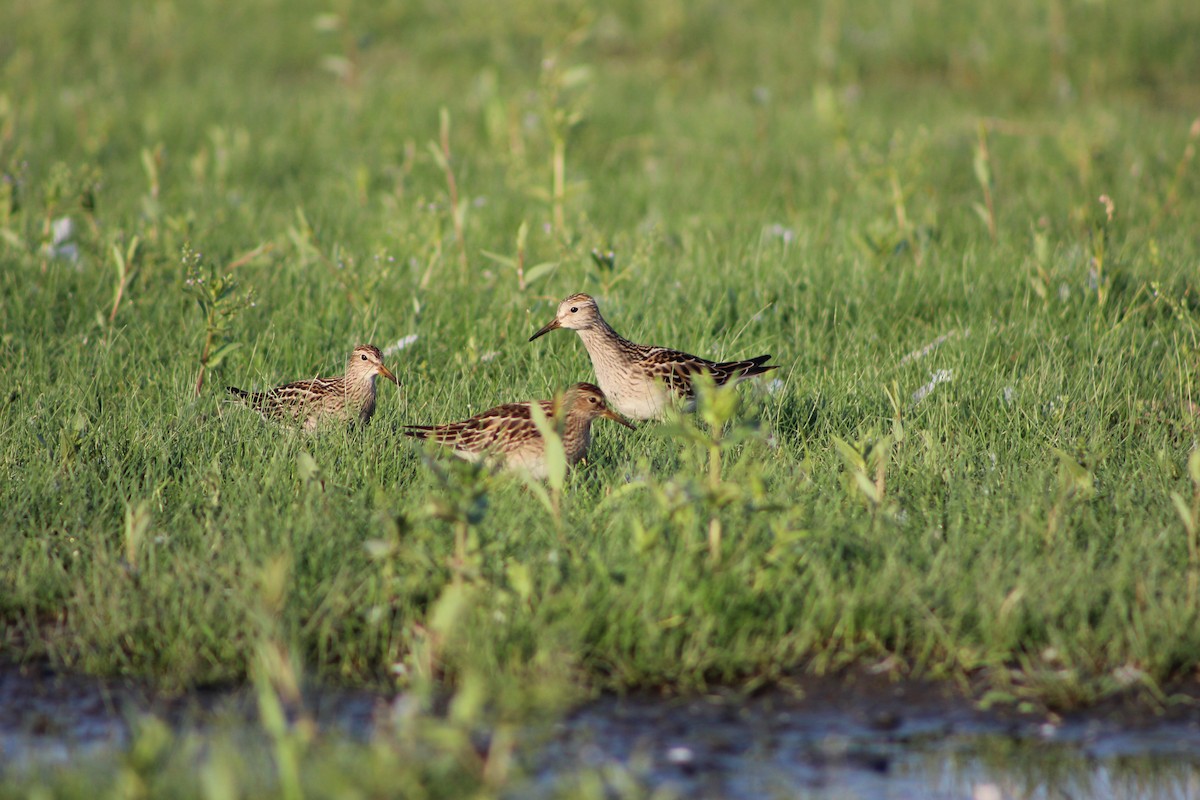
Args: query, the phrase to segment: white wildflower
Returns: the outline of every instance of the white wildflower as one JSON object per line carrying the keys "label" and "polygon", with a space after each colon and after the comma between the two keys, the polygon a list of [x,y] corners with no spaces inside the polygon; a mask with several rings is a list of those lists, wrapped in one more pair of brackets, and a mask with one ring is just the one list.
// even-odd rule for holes
{"label": "white wildflower", "polygon": [[789,245],[794,241],[796,236],[794,230],[778,223],[769,226],[765,232],[769,237],[781,239],[785,245]]}
{"label": "white wildflower", "polygon": [[71,241],[75,231],[75,227],[72,218],[68,216],[64,216],[54,219],[51,223],[51,241],[45,245],[44,251],[48,257],[73,263],[79,260],[79,249],[77,244]]}
{"label": "white wildflower", "polygon": [[1128,664],[1114,670],[1112,674],[1115,680],[1119,686],[1126,688],[1132,685],[1146,682],[1148,678],[1147,673],[1132,664]]}
{"label": "white wildflower", "polygon": [[53,240],[53,244],[57,246],[64,243],[70,239],[74,232],[74,223],[70,216],[63,216],[52,221],[51,228]]}

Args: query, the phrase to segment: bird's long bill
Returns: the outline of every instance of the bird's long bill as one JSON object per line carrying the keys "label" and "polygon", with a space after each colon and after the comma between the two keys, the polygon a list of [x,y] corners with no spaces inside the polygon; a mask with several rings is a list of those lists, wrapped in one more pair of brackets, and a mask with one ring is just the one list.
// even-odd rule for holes
{"label": "bird's long bill", "polygon": [[614,421],[632,430],[636,430],[636,426],[627,420],[619,414],[610,408],[606,408],[600,415]]}
{"label": "bird's long bill", "polygon": [[557,317],[548,323],[529,338],[530,342],[551,331],[560,328],[561,324],[557,318]]}
{"label": "bird's long bill", "polygon": [[387,367],[382,364],[380,364],[378,368],[381,375],[390,380],[398,387],[401,385],[396,375],[390,371]]}

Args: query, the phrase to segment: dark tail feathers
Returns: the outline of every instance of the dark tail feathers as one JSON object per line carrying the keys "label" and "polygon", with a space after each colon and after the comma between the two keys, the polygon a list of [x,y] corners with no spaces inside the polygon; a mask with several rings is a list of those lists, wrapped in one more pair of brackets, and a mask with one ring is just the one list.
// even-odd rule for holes
{"label": "dark tail feathers", "polygon": [[772,359],[769,354],[742,361],[725,363],[721,365],[732,374],[736,375],[740,378],[748,378],[763,374],[778,368],[779,366],[764,363]]}

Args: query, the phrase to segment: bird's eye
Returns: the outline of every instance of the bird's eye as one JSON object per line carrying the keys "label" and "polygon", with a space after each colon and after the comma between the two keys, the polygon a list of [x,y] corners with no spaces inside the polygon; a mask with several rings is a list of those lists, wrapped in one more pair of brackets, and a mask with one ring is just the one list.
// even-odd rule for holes
{"label": "bird's eye", "polygon": [[578,307],[571,307],[570,310],[571,313],[577,313],[578,311]]}
{"label": "bird's eye", "polygon": [[362,359],[360,360],[366,361],[368,360],[368,356],[365,354],[361,354],[360,358]]}

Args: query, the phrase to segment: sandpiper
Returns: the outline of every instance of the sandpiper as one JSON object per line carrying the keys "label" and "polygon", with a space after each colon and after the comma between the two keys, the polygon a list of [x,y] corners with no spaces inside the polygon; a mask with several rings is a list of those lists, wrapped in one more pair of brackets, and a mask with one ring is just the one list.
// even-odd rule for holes
{"label": "sandpiper", "polygon": [[296,420],[301,421],[306,431],[312,431],[327,421],[357,421],[365,425],[372,418],[376,404],[376,377],[380,375],[400,386],[397,377],[384,365],[382,352],[373,345],[357,345],[348,359],[345,373],[341,376],[326,378],[319,377],[293,382],[260,392],[250,392],[234,387],[226,389],[240,401],[269,419]]}
{"label": "sandpiper", "polygon": [[613,407],[626,417],[638,420],[661,419],[673,405],[681,403],[688,409],[694,407],[693,376],[706,372],[717,386],[769,372],[779,366],[765,364],[772,356],[765,355],[741,361],[715,362],[669,348],[636,344],[620,336],[601,316],[594,298],[586,294],[575,294],[560,302],[555,318],[530,337],[529,342],[555,329],[563,328],[577,331],[592,360],[598,383]]}
{"label": "sandpiper", "polygon": [[537,402],[546,418],[554,426],[561,437],[568,466],[572,466],[584,458],[591,441],[591,425],[596,418],[605,417],[632,429],[633,425],[618,415],[607,405],[604,394],[597,386],[589,383],[576,383],[554,400],[518,402],[500,405],[463,421],[439,425],[405,425],[404,434],[422,439],[430,439],[451,448],[457,455],[470,461],[493,457],[507,468],[524,469],[537,479],[545,479],[547,474],[544,440],[532,416],[531,406]]}

